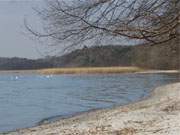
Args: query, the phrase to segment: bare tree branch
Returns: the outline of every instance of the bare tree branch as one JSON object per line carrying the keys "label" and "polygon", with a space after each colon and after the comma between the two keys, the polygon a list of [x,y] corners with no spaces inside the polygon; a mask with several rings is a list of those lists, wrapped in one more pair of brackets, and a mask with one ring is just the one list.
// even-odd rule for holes
{"label": "bare tree branch", "polygon": [[161,43],[166,42],[173,39],[178,37],[179,35],[177,31],[179,25],[180,11],[180,0],[65,0],[46,0],[47,7],[37,12],[45,24],[44,27],[44,34],[36,32],[30,28],[26,21],[25,22],[26,29],[32,34],[39,38],[49,38],[56,42],[60,44],[67,44],[66,48],[74,46],[78,46],[84,44],[91,44],[95,41],[99,39],[105,42],[109,39],[116,39],[127,38],[133,40],[137,40],[149,42],[153,44]]}

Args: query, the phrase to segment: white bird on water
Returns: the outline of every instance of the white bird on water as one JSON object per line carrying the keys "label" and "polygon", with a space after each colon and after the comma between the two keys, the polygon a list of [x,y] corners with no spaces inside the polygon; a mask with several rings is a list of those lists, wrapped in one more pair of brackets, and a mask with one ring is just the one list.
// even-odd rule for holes
{"label": "white bird on water", "polygon": [[17,76],[13,76],[12,75],[11,80],[18,80],[20,78]]}
{"label": "white bird on water", "polygon": [[46,78],[52,78],[54,76],[52,75],[47,75]]}
{"label": "white bird on water", "polygon": [[18,77],[17,75],[15,78],[16,80],[20,78]]}

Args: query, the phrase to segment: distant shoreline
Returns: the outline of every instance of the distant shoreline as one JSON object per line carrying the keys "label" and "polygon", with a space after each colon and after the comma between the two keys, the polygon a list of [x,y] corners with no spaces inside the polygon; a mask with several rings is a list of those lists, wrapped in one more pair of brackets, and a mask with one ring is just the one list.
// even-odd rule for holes
{"label": "distant shoreline", "polygon": [[0,74],[36,74],[49,75],[53,75],[70,74],[111,74],[128,73],[139,73],[146,74],[163,73],[180,73],[180,70],[161,70],[149,69],[145,69],[137,67],[122,67],[118,66],[120,67],[76,67],[58,68],[49,68],[45,69],[29,70],[0,70]]}
{"label": "distant shoreline", "polygon": [[38,73],[43,74],[103,74],[120,73],[128,73],[141,72],[145,71],[144,69],[137,67],[77,67],[71,68],[71,67],[69,68],[51,68],[47,69],[37,70]]}
{"label": "distant shoreline", "polygon": [[0,70],[0,74],[36,74],[37,72],[37,70]]}

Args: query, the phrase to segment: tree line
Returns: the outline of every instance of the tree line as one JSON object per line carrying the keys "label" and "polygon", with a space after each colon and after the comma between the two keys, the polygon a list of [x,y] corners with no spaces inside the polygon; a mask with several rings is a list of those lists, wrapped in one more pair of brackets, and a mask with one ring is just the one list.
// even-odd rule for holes
{"label": "tree line", "polygon": [[24,58],[19,58],[16,57],[12,58],[0,58],[0,70],[22,70],[35,69],[48,68],[53,67],[53,64],[47,60],[45,59],[39,59],[35,60]]}

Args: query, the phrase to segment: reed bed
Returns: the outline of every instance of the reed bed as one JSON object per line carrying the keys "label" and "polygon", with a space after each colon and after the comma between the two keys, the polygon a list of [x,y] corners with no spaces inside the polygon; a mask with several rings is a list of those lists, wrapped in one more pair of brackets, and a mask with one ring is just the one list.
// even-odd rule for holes
{"label": "reed bed", "polygon": [[118,73],[132,73],[137,72],[144,71],[143,69],[136,67],[78,67],[76,68],[54,68],[44,69],[38,70],[39,73],[44,74],[94,74],[98,73],[97,74]]}

